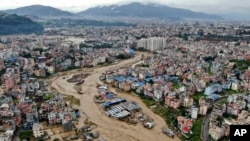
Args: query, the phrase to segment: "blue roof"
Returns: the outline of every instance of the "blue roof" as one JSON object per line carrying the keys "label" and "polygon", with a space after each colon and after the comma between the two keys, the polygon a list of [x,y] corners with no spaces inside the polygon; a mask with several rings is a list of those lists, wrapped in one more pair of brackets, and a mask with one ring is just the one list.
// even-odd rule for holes
{"label": "blue roof", "polygon": [[129,52],[130,54],[134,54],[135,51],[132,49],[130,49]]}
{"label": "blue roof", "polygon": [[127,77],[128,80],[133,81],[137,81],[137,78],[129,76],[130,77]]}
{"label": "blue roof", "polygon": [[208,96],[210,98],[214,100],[215,100],[219,99],[219,95],[215,94],[212,94]]}
{"label": "blue roof", "polygon": [[113,78],[117,81],[121,81],[119,82],[124,81],[127,80],[123,77],[117,77]]}
{"label": "blue roof", "polygon": [[150,82],[148,81],[153,80],[152,76],[151,78],[146,78],[145,81]]}
{"label": "blue roof", "polygon": [[115,97],[113,94],[106,94],[106,97],[109,99],[111,99]]}
{"label": "blue roof", "polygon": [[145,83],[141,82],[136,83],[140,86],[138,87],[144,86],[144,84]]}
{"label": "blue roof", "polygon": [[104,107],[108,107],[114,104],[126,101],[127,100],[123,98],[119,98],[114,100],[108,101],[104,103],[103,104]]}
{"label": "blue roof", "polygon": [[76,117],[80,117],[80,112],[75,112]]}
{"label": "blue roof", "polygon": [[16,58],[12,57],[7,59],[9,60],[7,61],[16,61]]}

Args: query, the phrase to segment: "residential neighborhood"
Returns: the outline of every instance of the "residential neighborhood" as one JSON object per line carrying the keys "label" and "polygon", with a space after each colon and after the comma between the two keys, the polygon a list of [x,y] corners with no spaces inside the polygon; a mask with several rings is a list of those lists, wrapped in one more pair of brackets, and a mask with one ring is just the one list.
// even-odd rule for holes
{"label": "residential neighborhood", "polygon": [[[167,125],[169,131],[173,131],[175,135],[174,140],[218,140],[229,139],[230,125],[250,125],[250,92],[250,63],[249,36],[241,33],[250,27],[224,22],[218,23],[188,22],[184,24],[169,23],[149,24],[140,24],[136,26],[114,27],[86,27],[78,29],[49,29],[42,35],[19,35],[0,36],[0,71],[1,75],[0,86],[0,140],[11,141],[18,138],[22,141],[28,139],[39,140],[50,140],[58,138],[66,140],[83,139],[96,140],[100,137],[113,138],[103,130],[87,132],[88,126],[92,128],[93,124],[87,124],[95,114],[88,115],[84,109],[90,105],[98,111],[98,116],[105,115],[100,120],[132,128],[141,129],[135,124],[140,123],[144,127],[148,127],[144,134],[150,134]],[[51,85],[60,79],[57,89]],[[75,93],[74,88],[80,86],[81,90]],[[103,122],[103,127],[95,125],[96,129],[108,126]],[[160,115],[161,119],[155,118],[156,114]],[[121,133],[122,127],[116,132]],[[86,101],[92,102],[84,105]],[[125,61],[131,61],[127,65]],[[135,134],[128,132],[130,136]],[[74,76],[76,72],[80,74]]]}

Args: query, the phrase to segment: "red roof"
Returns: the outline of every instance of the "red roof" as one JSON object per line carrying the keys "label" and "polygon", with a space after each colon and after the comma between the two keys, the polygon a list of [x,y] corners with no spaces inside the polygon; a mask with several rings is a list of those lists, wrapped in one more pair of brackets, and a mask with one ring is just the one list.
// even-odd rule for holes
{"label": "red roof", "polygon": [[246,78],[247,77],[250,77],[250,70],[247,70],[245,73]]}
{"label": "red roof", "polygon": [[189,133],[190,129],[188,126],[184,126],[183,125],[182,130],[184,133]]}

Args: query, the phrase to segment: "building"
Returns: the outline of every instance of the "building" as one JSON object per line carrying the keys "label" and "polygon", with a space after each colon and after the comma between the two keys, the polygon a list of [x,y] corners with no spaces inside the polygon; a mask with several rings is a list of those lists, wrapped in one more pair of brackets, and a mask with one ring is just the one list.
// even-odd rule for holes
{"label": "building", "polygon": [[186,117],[178,116],[177,119],[178,123],[178,127],[180,130],[181,131],[184,133],[189,133],[190,132],[193,125],[193,124],[192,120],[188,119],[184,118]]}
{"label": "building", "polygon": [[238,82],[233,82],[231,86],[231,89],[237,91],[239,90],[240,86]]}
{"label": "building", "polygon": [[5,65],[3,60],[0,60],[0,71],[4,70],[5,69]]}
{"label": "building", "polygon": [[8,130],[3,133],[0,133],[0,141],[12,141],[13,139],[14,130]]}
{"label": "building", "polygon": [[161,37],[153,37],[151,38],[144,39],[146,38],[144,38],[138,41],[137,46],[138,47],[143,47],[145,49],[152,51],[154,51],[165,48],[166,46],[166,39]]}
{"label": "building", "polygon": [[210,124],[209,133],[212,139],[216,141],[222,138],[225,134],[225,129],[226,128],[217,126],[214,124]]}
{"label": "building", "polygon": [[181,105],[181,101],[180,100],[175,97],[177,96],[169,96],[169,95],[165,97],[165,105],[169,107],[171,107],[175,109],[179,108]]}
{"label": "building", "polygon": [[193,98],[187,97],[185,97],[182,102],[182,106],[185,107],[191,107],[193,104]]}
{"label": "building", "polygon": [[205,95],[209,95],[214,93],[217,92],[221,92],[222,90],[222,85],[218,84],[213,84],[215,85],[212,85],[206,88],[204,93]]}
{"label": "building", "polygon": [[52,46],[56,46],[60,43],[60,39],[58,38],[43,38],[41,42],[41,46],[48,47]]}
{"label": "building", "polygon": [[199,114],[202,115],[206,115],[208,111],[209,107],[209,105],[207,104],[202,104],[201,106],[200,104],[199,110]]}
{"label": "building", "polygon": [[73,130],[72,117],[70,115],[66,114],[65,113],[64,118],[62,121],[62,125],[64,132],[71,131]]}
{"label": "building", "polygon": [[44,133],[42,125],[38,123],[34,123],[32,128],[33,134],[33,135],[35,138],[40,137],[43,135],[44,135]]}
{"label": "building", "polygon": [[192,107],[191,110],[191,118],[193,119],[197,119],[198,115],[198,113],[199,109],[196,107]]}
{"label": "building", "polygon": [[55,112],[51,112],[48,114],[48,118],[49,124],[54,125],[57,123],[58,123],[57,118],[56,119],[57,114]]}

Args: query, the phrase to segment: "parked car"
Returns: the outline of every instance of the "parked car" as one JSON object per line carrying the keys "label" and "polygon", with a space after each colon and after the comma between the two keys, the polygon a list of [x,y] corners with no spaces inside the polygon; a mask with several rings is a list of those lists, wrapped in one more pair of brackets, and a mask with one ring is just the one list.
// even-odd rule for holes
{"label": "parked car", "polygon": [[154,127],[154,123],[152,122],[143,122],[143,126],[146,128],[151,129]]}
{"label": "parked car", "polygon": [[167,128],[162,128],[162,132],[170,137],[174,138],[174,133],[171,129]]}
{"label": "parked car", "polygon": [[92,130],[93,129],[89,126],[85,126],[81,128],[82,132],[87,132]]}
{"label": "parked car", "polygon": [[89,133],[83,133],[84,137],[86,141],[93,141],[93,139]]}

